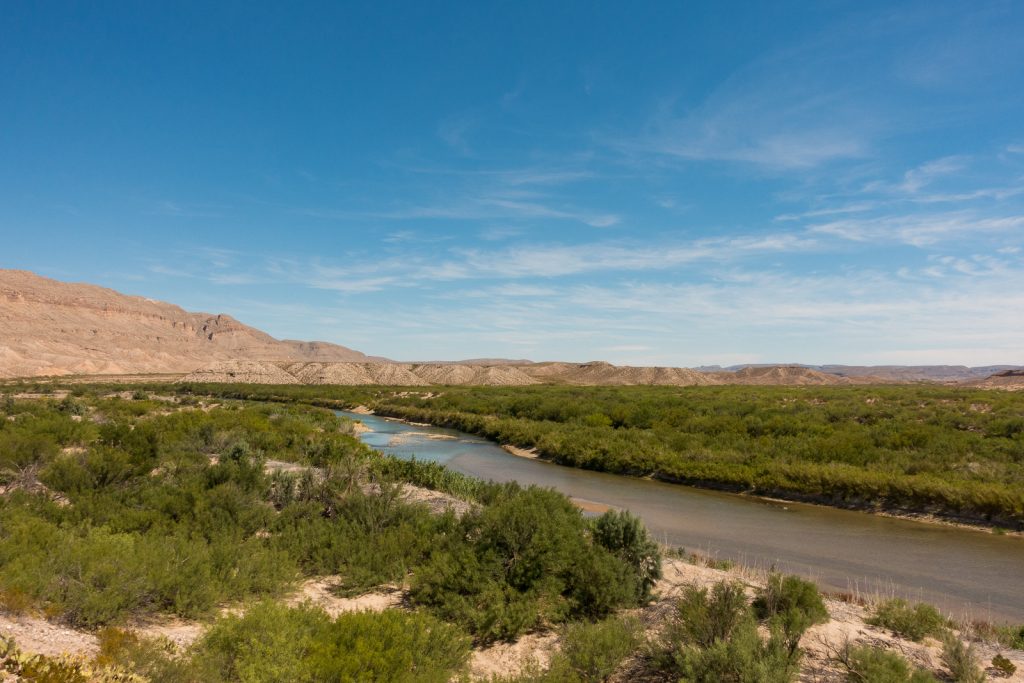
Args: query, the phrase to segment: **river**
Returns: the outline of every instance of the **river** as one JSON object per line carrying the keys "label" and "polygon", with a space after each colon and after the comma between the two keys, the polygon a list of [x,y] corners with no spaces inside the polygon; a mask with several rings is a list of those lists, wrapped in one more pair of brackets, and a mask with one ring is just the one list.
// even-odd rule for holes
{"label": "river", "polygon": [[956,616],[993,621],[1024,622],[1024,538],[797,503],[782,503],[739,495],[583,470],[510,454],[491,441],[453,430],[416,426],[396,420],[341,411],[341,415],[362,421],[370,430],[359,435],[369,446],[398,457],[434,461],[462,473],[487,480],[553,487],[593,510],[605,506],[627,509],[642,518],[658,540],[718,559],[727,559],[755,567],[773,567],[813,579],[825,590],[848,592],[869,597],[894,595],[934,604]]}

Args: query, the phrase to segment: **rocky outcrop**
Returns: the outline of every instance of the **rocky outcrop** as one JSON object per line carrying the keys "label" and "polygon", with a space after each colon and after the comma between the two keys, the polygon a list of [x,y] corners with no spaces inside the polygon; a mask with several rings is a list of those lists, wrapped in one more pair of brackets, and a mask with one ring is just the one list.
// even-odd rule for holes
{"label": "rocky outcrop", "polygon": [[586,385],[660,385],[681,386],[719,384],[705,373],[685,368],[617,366],[601,361],[580,364],[562,363],[543,363],[521,367],[522,371],[537,381],[551,383]]}
{"label": "rocky outcrop", "polygon": [[177,306],[92,285],[60,282],[25,271],[0,269],[0,375],[9,377],[84,374],[187,373],[220,361],[243,361],[284,360],[367,361],[372,359],[357,351],[324,342],[280,341],[227,315],[188,312]]}
{"label": "rocky outcrop", "polygon": [[438,364],[421,364],[412,366],[412,373],[432,384],[449,385],[519,386],[539,383],[537,379],[533,378],[521,368],[504,364],[500,365]]}
{"label": "rocky outcrop", "polygon": [[196,382],[263,384],[301,384],[300,380],[274,363],[269,362],[237,361],[220,361],[208,367],[194,371],[185,377],[185,381]]}

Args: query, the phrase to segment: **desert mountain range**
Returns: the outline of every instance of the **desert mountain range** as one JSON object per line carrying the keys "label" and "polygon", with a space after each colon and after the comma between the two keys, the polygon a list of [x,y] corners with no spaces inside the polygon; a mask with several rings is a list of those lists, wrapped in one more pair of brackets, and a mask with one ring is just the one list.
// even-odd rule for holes
{"label": "desert mountain range", "polygon": [[606,362],[573,363],[555,362],[520,364],[421,363],[299,362],[223,361],[187,374],[182,381],[293,384],[394,385],[406,386],[461,385],[507,386],[536,384],[692,386],[696,385],[741,384],[825,385],[876,382],[872,377],[856,380],[796,366],[776,366],[744,369],[734,372],[707,373],[685,368],[616,366]]}
{"label": "desert mountain range", "polygon": [[0,270],[0,376],[12,377],[81,374],[187,373],[215,361],[241,359],[312,361],[365,361],[374,360],[359,352],[331,343],[278,340],[225,314],[192,313],[172,304],[124,294],[94,285],[61,282],[21,270]]}
{"label": "desert mountain range", "polygon": [[225,314],[191,313],[178,306],[93,285],[56,281],[27,271],[0,269],[0,378],[83,375],[171,374],[188,381],[294,384],[471,385],[521,385],[547,383],[586,385],[662,385],[763,384],[810,385],[920,381],[965,382],[975,386],[1024,387],[1024,374],[1019,366],[968,367],[962,366],[862,366],[753,365],[722,368],[628,367],[602,362],[575,363],[493,359],[452,362],[401,363],[375,357],[333,343],[278,340]]}

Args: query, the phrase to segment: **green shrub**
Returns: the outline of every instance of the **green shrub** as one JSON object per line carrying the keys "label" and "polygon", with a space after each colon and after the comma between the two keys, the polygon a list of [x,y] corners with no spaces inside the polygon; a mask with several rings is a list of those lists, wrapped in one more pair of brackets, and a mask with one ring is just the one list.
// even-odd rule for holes
{"label": "green shrub", "polygon": [[1011,676],[1016,672],[1017,668],[1008,658],[1001,654],[996,654],[991,661],[992,665],[998,672],[1007,677]]}
{"label": "green shrub", "polygon": [[565,496],[550,490],[532,487],[525,490],[512,489],[492,505],[463,516],[458,530],[443,548],[438,549],[414,576],[410,595],[415,602],[430,608],[443,618],[462,624],[482,642],[512,638],[532,628],[582,617],[601,619],[620,606],[635,603],[639,579],[631,567],[592,541],[584,518]]}
{"label": "green shrub", "polygon": [[950,672],[954,683],[984,683],[986,677],[978,662],[973,645],[964,644],[961,640],[951,634],[947,634],[943,639],[943,646],[941,658],[943,663]]}
{"label": "green shrub", "polygon": [[754,610],[759,619],[769,620],[780,629],[786,640],[791,651],[795,651],[803,634],[810,626],[828,621],[829,615],[816,585],[808,581],[795,576],[783,576],[774,572],[769,577],[764,587],[757,591],[753,604]]}
{"label": "green shrub", "polygon": [[728,639],[718,640],[704,648],[692,645],[685,645],[677,651],[675,658],[681,680],[694,683],[789,683],[794,681],[799,671],[799,656],[792,655],[781,633],[773,630],[766,641],[758,634],[757,624],[749,613],[738,620]]}
{"label": "green shrub", "polygon": [[75,400],[69,393],[59,404],[59,408],[60,412],[73,416],[83,416],[87,411],[86,406],[81,401]]}
{"label": "green shrub", "polygon": [[610,618],[598,623],[578,622],[567,625],[562,636],[562,649],[553,658],[547,678],[561,680],[570,678],[585,683],[598,683],[607,680],[625,658],[635,651],[640,642],[640,624],[634,619]]}
{"label": "green shrub", "polygon": [[861,646],[851,647],[847,646],[838,656],[839,662],[846,670],[848,683],[939,683],[931,673],[921,669],[915,669],[903,658],[893,652],[870,646]]}
{"label": "green shrub", "polygon": [[307,605],[291,608],[272,603],[260,603],[240,617],[229,617],[219,620],[196,646],[196,667],[221,681],[254,683],[344,681],[446,682],[463,668],[469,656],[469,639],[454,627],[438,621],[428,615],[390,610],[378,613],[346,613],[332,621],[322,610]]}
{"label": "green shrub", "polygon": [[1024,625],[1017,627],[1009,627],[1005,629],[1006,635],[1004,636],[1007,646],[1015,649],[1024,650]]}
{"label": "green shrub", "polygon": [[686,681],[701,683],[732,681],[739,683],[787,683],[794,680],[799,668],[800,651],[790,648],[780,627],[771,625],[767,639],[761,636],[752,610],[748,603],[742,586],[737,583],[721,582],[709,589],[687,588],[678,604],[676,617],[668,624],[654,653],[655,666]]}
{"label": "green shrub", "polygon": [[651,588],[662,575],[661,554],[658,545],[650,536],[646,527],[639,518],[627,511],[608,510],[594,521],[594,540],[599,544],[631,567],[639,578],[638,587],[638,601],[649,598]]}
{"label": "green shrub", "polygon": [[743,586],[739,583],[722,581],[714,585],[710,591],[706,588],[687,587],[677,606],[678,617],[675,623],[681,631],[680,640],[706,648],[721,640],[728,640],[736,627],[749,611]]}
{"label": "green shrub", "polygon": [[351,613],[340,615],[313,647],[313,668],[318,681],[362,680],[396,682],[446,683],[468,662],[470,641],[459,629],[422,613],[406,613],[395,609],[377,613]]}
{"label": "green shrub", "polygon": [[242,616],[231,616],[219,619],[196,645],[195,663],[210,679],[222,681],[244,681],[248,683],[270,683],[278,681],[315,682],[311,658],[314,644],[332,622],[322,610],[308,606],[293,608],[274,603],[264,602],[253,606]]}
{"label": "green shrub", "polygon": [[940,638],[948,631],[948,620],[943,617],[934,606],[923,603],[918,603],[912,606],[905,600],[898,598],[894,598],[878,604],[874,609],[874,613],[866,622],[870,624],[887,628],[899,635],[918,642],[928,636]]}

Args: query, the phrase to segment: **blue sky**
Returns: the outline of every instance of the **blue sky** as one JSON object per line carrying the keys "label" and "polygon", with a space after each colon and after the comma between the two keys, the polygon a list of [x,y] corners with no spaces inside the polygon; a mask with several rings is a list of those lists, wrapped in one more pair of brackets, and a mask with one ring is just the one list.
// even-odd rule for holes
{"label": "blue sky", "polygon": [[1024,4],[1017,2],[822,2],[806,3],[419,3],[283,3],[9,2],[0,12],[0,265],[175,302],[191,310],[227,312],[278,337],[328,340],[399,360],[500,357],[688,365],[758,362],[1024,364]]}

